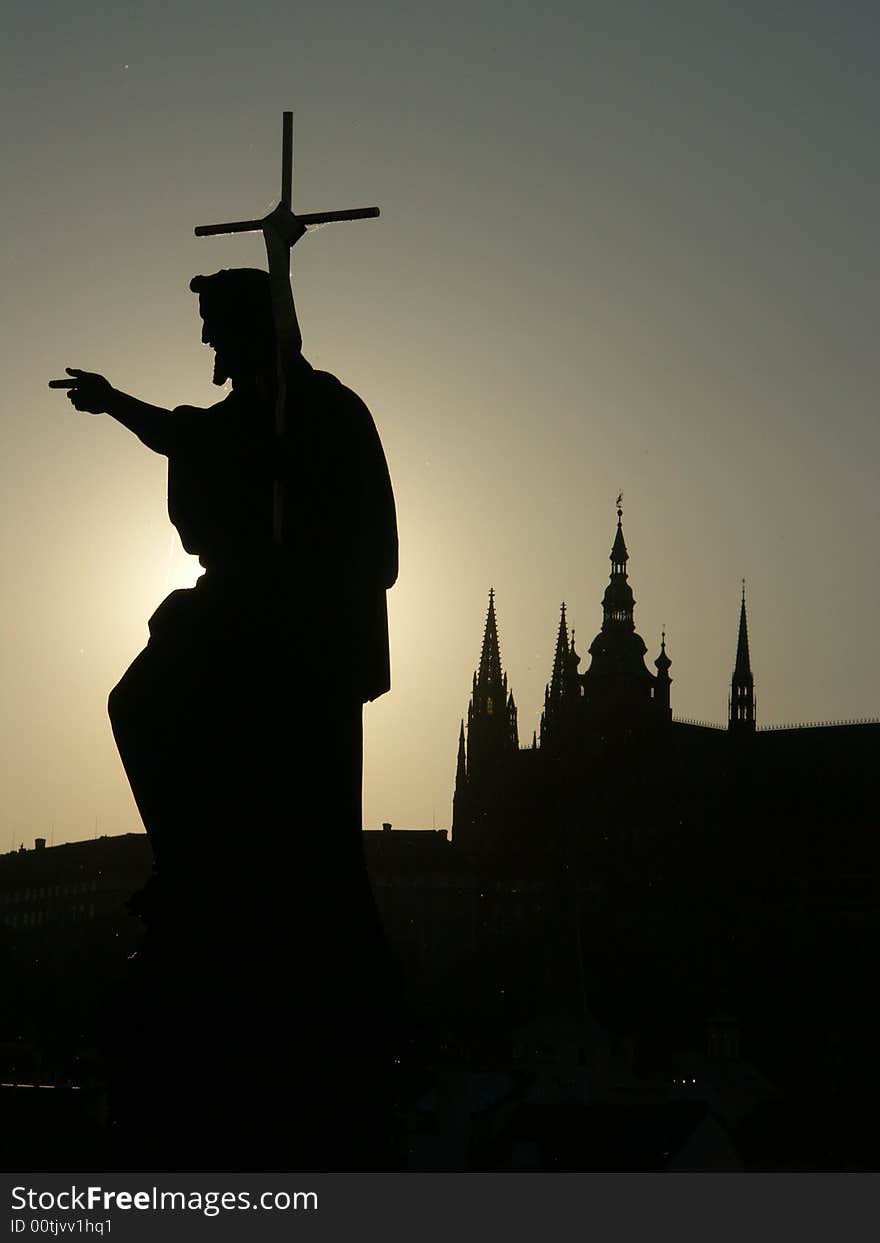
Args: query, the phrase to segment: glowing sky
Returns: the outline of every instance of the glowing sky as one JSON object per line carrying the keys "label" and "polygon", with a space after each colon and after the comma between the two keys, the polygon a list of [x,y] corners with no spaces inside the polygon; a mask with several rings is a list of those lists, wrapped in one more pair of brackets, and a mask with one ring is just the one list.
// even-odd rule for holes
{"label": "glowing sky", "polygon": [[366,711],[365,823],[448,826],[458,729],[479,651],[488,587],[495,586],[503,657],[518,704],[523,744],[536,727],[563,597],[583,655],[600,623],[617,491],[623,490],[637,625],[653,657],[666,624],[676,714],[722,721],[733,659],[741,577],[746,576],[760,722],[880,715],[877,427],[878,11],[875,3],[744,2],[408,3],[95,3],[7,5],[2,65],[4,382],[0,754],[3,766],[0,848],[44,834],[57,842],[140,827],[106,721],[106,695],[146,639],[146,619],[168,590],[195,577],[165,514],[165,464],[110,420],[75,414],[45,383],[67,364],[104,371],[115,385],[161,405],[217,401],[189,280],[194,273],[264,262],[259,237],[194,240],[194,224],[262,214],[277,196],[281,110],[296,112],[295,206],[304,211],[380,203],[381,220],[323,228],[295,251],[296,290],[307,356],[361,393],[377,419],[395,482],[401,538],[401,578],[390,598],[394,691]]}

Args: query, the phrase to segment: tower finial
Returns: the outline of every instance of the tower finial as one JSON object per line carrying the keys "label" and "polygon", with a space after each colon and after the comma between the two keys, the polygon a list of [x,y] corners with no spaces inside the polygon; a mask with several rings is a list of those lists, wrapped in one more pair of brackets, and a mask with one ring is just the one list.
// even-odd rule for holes
{"label": "tower finial", "polygon": [[667,672],[672,663],[666,652],[665,641],[666,634],[664,625],[661,631],[661,646],[660,653],[657,659],[654,663],[657,668],[663,673]]}
{"label": "tower finial", "polygon": [[624,493],[620,492],[617,497],[616,504],[618,523],[620,523],[622,516],[622,511],[623,494]]}
{"label": "tower finial", "polygon": [[619,495],[617,509],[617,527],[610,555],[612,566],[612,579],[616,573],[626,578],[626,564],[629,559],[622,527],[622,494]]}

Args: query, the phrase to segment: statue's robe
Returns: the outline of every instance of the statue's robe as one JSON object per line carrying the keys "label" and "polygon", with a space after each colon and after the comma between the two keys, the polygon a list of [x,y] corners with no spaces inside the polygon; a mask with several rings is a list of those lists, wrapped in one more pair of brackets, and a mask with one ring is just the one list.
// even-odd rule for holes
{"label": "statue's robe", "polygon": [[[397,533],[390,479],[375,425],[365,405],[338,381],[300,361],[290,381],[286,438],[279,447],[271,403],[237,391],[208,411],[185,407],[173,411],[169,461],[169,513],[187,551],[198,554],[206,571],[193,589],[173,592],[150,619],[150,641],[110,696],[110,715],[121,756],[155,853],[156,876],[138,902],[149,932],[129,989],[128,1022],[139,1031],[117,1075],[120,1129],[141,1134],[140,1159],[211,1168],[362,1167],[387,1161],[388,1012],[391,975],[363,857],[361,807],[362,705],[390,688],[385,592],[397,578]],[[283,541],[272,542],[273,479],[284,479]]]}

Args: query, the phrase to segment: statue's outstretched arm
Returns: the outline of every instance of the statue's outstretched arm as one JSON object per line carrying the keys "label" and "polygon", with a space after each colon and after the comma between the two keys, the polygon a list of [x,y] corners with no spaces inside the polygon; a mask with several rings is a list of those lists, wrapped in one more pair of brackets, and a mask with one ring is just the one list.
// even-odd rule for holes
{"label": "statue's outstretched arm", "polygon": [[67,397],[76,409],[96,414],[107,413],[131,431],[151,450],[167,456],[171,445],[171,426],[170,411],[149,405],[112,387],[102,375],[68,367],[66,371],[72,380],[50,381],[50,387],[67,389]]}

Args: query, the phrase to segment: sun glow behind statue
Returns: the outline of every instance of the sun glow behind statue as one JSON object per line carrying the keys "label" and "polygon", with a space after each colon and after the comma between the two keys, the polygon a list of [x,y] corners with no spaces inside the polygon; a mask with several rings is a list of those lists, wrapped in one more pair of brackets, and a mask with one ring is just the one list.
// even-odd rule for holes
{"label": "sun glow behind statue", "polygon": [[188,554],[182,547],[176,531],[172,530],[169,536],[167,561],[161,591],[161,599],[173,590],[184,588],[192,588],[204,572],[197,556]]}
{"label": "sun glow behind statue", "polygon": [[[119,430],[85,426],[40,390],[46,376],[78,360],[161,406],[218,401],[188,279],[196,272],[266,262],[259,236],[208,243],[188,231],[219,208],[236,216],[272,209],[277,173],[275,118],[295,81],[305,208],[345,200],[353,187],[383,204],[384,223],[304,239],[295,263],[303,291],[305,355],[365,395],[386,445],[399,508],[402,576],[389,597],[394,691],[367,711],[366,820],[414,826],[449,822],[459,718],[466,705],[489,585],[497,588],[501,641],[527,743],[538,722],[563,597],[583,633],[599,628],[609,509],[621,487],[629,497],[640,625],[647,637],[667,622],[679,711],[694,718],[722,720],[739,579],[749,574],[764,720],[873,715],[878,697],[875,624],[880,586],[865,557],[863,534],[877,528],[877,424],[866,339],[878,277],[871,136],[879,86],[872,65],[874,15],[801,6],[794,45],[784,17],[747,4],[685,30],[655,4],[585,17],[589,5],[556,13],[489,0],[436,19],[417,5],[395,14],[351,8],[349,40],[320,6],[250,31],[198,1],[146,25],[122,5],[96,34],[73,8],[55,13],[49,42],[36,5],[9,24],[7,89],[17,100],[4,199],[10,241],[3,522],[5,822],[26,840],[57,824],[56,842],[90,835],[96,814],[111,833],[136,826],[106,719],[106,694],[146,639],[146,620],[171,589],[191,586],[200,574],[167,525],[164,466]],[[111,80],[83,71],[98,55],[117,68]],[[243,57],[254,89],[241,99]],[[840,619],[855,582],[860,602]],[[803,652],[822,652],[804,677]],[[772,49],[786,45],[786,73]],[[554,228],[533,232],[550,211]]]}

